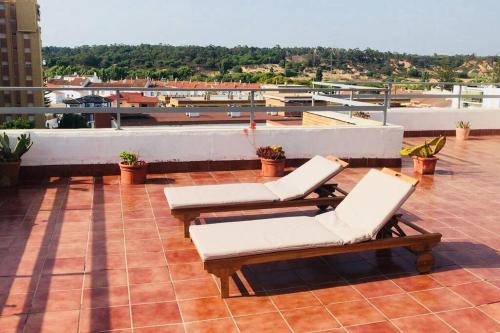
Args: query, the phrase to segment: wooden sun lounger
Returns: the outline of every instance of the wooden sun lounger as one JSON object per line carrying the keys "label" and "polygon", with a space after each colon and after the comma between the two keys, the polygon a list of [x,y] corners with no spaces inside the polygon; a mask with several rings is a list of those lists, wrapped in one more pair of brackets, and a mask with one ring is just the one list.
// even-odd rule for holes
{"label": "wooden sun lounger", "polygon": [[[277,201],[257,203],[241,203],[209,206],[171,209],[171,215],[183,222],[184,226],[184,236],[189,239],[189,228],[192,222],[203,213],[208,213],[251,210],[268,209],[296,207],[313,206],[317,206],[319,210],[324,210],[330,207],[335,207],[344,199],[347,192],[339,188],[337,184],[324,184],[302,197],[297,199],[286,201]],[[343,169],[347,168],[349,164],[333,155],[326,156],[326,158],[341,165]],[[317,197],[307,197],[312,193],[317,194]]]}
{"label": "wooden sun lounger", "polygon": [[[377,250],[377,254],[382,254],[386,255],[388,250],[398,247],[404,247],[416,255],[416,268],[419,273],[428,273],[432,268],[434,263],[434,259],[431,252],[432,248],[440,242],[442,235],[438,233],[432,233],[410,222],[406,221],[399,214],[393,216],[378,233],[375,240],[366,241],[347,245],[322,247],[294,250],[289,250],[235,257],[209,260],[204,261],[204,269],[219,278],[221,282],[221,298],[229,297],[229,279],[232,274],[241,269],[242,265],[265,263],[287,260],[299,259],[333,255],[337,254],[359,252],[370,250]],[[418,183],[418,180],[401,174],[389,169],[384,169],[383,172],[400,178],[415,185]],[[417,235],[406,235],[400,224],[409,227],[418,233]]]}

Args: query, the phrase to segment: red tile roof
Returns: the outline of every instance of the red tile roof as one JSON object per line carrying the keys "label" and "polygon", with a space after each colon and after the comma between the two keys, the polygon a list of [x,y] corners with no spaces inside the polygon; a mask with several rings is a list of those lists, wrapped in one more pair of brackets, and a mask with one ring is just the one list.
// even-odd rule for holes
{"label": "red tile roof", "polygon": [[[141,93],[120,93],[120,98],[128,103],[152,104],[156,104],[159,102],[158,98],[154,97],[143,96]],[[117,100],[116,99],[116,95],[112,95],[112,96],[107,97],[113,101]]]}
{"label": "red tile roof", "polygon": [[135,80],[124,80],[107,82],[97,83],[91,83],[87,86],[92,87],[101,87],[120,88],[124,87],[135,88],[142,88],[146,87],[146,86],[149,81],[150,80],[144,79],[137,79]]}
{"label": "red tile roof", "polygon": [[212,88],[231,89],[243,88],[252,89],[258,89],[263,85],[259,83],[250,83],[228,82],[214,82],[192,81],[153,81],[152,84],[157,87],[179,88],[190,89],[208,89]]}
{"label": "red tile roof", "polygon": [[46,83],[47,87],[63,87],[67,86],[72,87],[80,87],[84,85],[88,80],[85,78],[77,78],[72,80],[58,79],[49,79]]}

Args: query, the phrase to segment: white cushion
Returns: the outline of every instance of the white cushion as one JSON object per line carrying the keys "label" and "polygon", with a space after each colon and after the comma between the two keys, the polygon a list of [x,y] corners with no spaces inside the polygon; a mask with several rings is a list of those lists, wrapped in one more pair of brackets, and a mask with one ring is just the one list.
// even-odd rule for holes
{"label": "white cushion", "polygon": [[303,197],[310,193],[340,172],[343,168],[340,164],[318,155],[314,157],[298,168],[289,174],[275,181],[264,184],[283,201],[291,200]]}
{"label": "white cushion", "polygon": [[197,186],[175,187],[165,188],[164,192],[168,203],[171,209],[202,207],[206,207],[222,205],[227,205],[241,203],[258,203],[278,201],[280,199],[274,194],[262,183],[237,183],[233,184],[207,185]]}
{"label": "white cushion", "polygon": [[191,225],[190,230],[191,238],[196,247],[198,252],[204,261],[217,259],[250,255],[280,251],[314,248],[327,246],[340,245],[342,241],[326,228],[316,221],[314,217],[301,216],[297,217],[287,217],[257,220],[203,225]]}
{"label": "white cushion", "polygon": [[316,219],[325,227],[338,236],[343,239],[344,244],[359,242],[367,240],[374,239],[380,230],[396,212],[406,200],[413,192],[415,188],[409,183],[400,179],[377,170],[371,169],[357,184],[340,204],[336,207],[335,211],[326,213],[316,216]]}

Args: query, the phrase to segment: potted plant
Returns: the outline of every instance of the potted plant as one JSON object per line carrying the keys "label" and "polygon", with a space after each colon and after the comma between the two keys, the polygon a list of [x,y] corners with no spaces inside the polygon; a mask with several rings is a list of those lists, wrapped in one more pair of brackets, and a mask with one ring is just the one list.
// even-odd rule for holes
{"label": "potted plant", "polygon": [[17,185],[21,161],[21,157],[31,148],[33,144],[29,134],[21,134],[17,139],[17,144],[13,152],[11,148],[9,138],[4,132],[2,137],[0,135],[0,187],[8,187]]}
{"label": "potted plant", "polygon": [[459,141],[464,141],[468,139],[470,133],[471,127],[471,125],[469,121],[459,121],[456,125],[456,140]]}
{"label": "potted plant", "polygon": [[259,147],[256,152],[257,156],[261,159],[261,175],[265,177],[280,177],[284,175],[284,171],[286,159],[285,152],[281,146],[266,146],[264,147]]}
{"label": "potted plant", "polygon": [[446,142],[446,137],[440,136],[435,138],[429,142],[425,141],[424,144],[419,145],[411,147],[403,148],[400,152],[402,156],[412,156],[414,163],[414,169],[416,173],[423,174],[434,174],[436,165],[438,158],[434,156],[445,146]]}
{"label": "potted plant", "polygon": [[122,151],[120,154],[121,162],[119,163],[121,174],[121,184],[127,185],[134,184],[141,184],[145,182],[147,171],[148,164],[144,161],[139,160],[138,154],[133,152],[126,151]]}

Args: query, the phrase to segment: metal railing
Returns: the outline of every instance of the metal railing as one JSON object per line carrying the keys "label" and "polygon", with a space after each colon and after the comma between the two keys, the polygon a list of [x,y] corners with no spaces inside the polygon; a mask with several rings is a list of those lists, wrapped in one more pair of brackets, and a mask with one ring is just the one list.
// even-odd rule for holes
{"label": "metal railing", "polygon": [[[34,92],[59,91],[82,91],[91,94],[98,92],[108,92],[116,94],[116,106],[108,107],[75,107],[71,108],[51,107],[0,107],[0,114],[53,114],[76,113],[109,113],[116,114],[115,120],[117,129],[121,128],[121,114],[156,113],[197,113],[216,112],[225,113],[239,111],[250,112],[250,124],[254,123],[255,113],[280,112],[279,111],[301,113],[311,111],[348,111],[351,118],[354,111],[378,111],[384,113],[383,125],[387,125],[387,112],[393,100],[400,99],[458,99],[459,108],[464,97],[469,95],[464,94],[462,87],[483,86],[500,86],[500,83],[493,83],[419,82],[350,81],[348,82],[313,82],[312,88],[306,87],[284,87],[251,89],[247,88],[146,88],[82,87],[59,87],[55,88],[41,87],[0,87],[0,92],[30,91]],[[214,106],[154,107],[128,108],[120,106],[120,94],[126,92],[147,92],[160,94],[169,92],[176,93],[190,92],[223,93],[231,93],[238,92],[247,94],[250,106]],[[312,106],[256,106],[256,94],[262,94],[267,92],[276,92],[293,94],[308,93],[312,95]],[[458,94],[443,93],[437,94],[393,93],[394,87],[399,85],[432,86],[445,86],[456,85],[460,87]],[[481,99],[496,98],[500,99],[500,95],[483,95],[472,96]],[[318,106],[314,101],[324,101],[336,104],[334,105]],[[316,86],[328,86],[328,88],[320,88]],[[191,97],[187,96],[170,96],[173,97]],[[293,99],[293,95],[287,96]]]}
{"label": "metal railing", "polygon": [[[116,106],[108,107],[68,107],[64,108],[58,107],[0,107],[0,114],[48,114],[83,113],[88,114],[109,113],[116,114],[116,128],[121,129],[121,114],[156,113],[202,113],[213,112],[222,113],[235,112],[236,110],[250,113],[250,124],[254,123],[255,113],[280,112],[296,112],[301,113],[311,111],[374,111],[387,112],[387,104],[373,104],[366,106],[345,105],[309,106],[256,106],[256,93],[274,92],[287,93],[332,93],[347,90],[332,88],[282,88],[262,88],[258,89],[238,88],[118,88],[66,87],[62,88],[34,87],[0,87],[0,91],[30,91],[34,92],[59,91],[82,91],[91,93],[100,92],[113,92],[116,97]],[[199,106],[171,107],[120,107],[120,94],[129,92],[198,92],[215,92],[219,93],[242,92],[247,93],[250,106],[235,107],[231,106]],[[388,88],[374,88],[372,92],[378,92],[377,96],[384,96],[387,100]],[[347,91],[358,91],[358,88],[352,88]],[[287,97],[293,99],[293,95]]]}
{"label": "metal railing", "polygon": [[[495,86],[500,88],[500,82],[410,82],[394,82],[372,81],[331,81],[327,82],[312,82],[312,86],[350,86],[363,85],[361,90],[369,91],[373,88],[367,85],[378,86],[383,86],[389,90],[388,97],[389,99],[388,108],[390,108],[390,101],[397,98],[402,99],[420,99],[424,98],[435,99],[458,99],[458,108],[461,108],[461,102],[464,97],[472,97],[469,95],[463,92],[463,87],[474,87]],[[458,86],[459,90],[457,94],[416,94],[406,93],[400,94],[395,92],[393,88],[399,86],[420,86],[439,87],[443,88],[447,86]],[[484,94],[471,96],[481,99],[500,98],[500,94],[489,95]],[[358,99],[365,99],[372,98],[373,95],[360,95],[355,97]]]}

